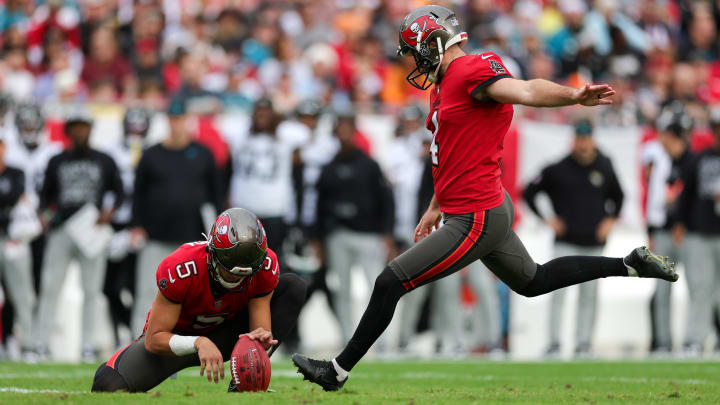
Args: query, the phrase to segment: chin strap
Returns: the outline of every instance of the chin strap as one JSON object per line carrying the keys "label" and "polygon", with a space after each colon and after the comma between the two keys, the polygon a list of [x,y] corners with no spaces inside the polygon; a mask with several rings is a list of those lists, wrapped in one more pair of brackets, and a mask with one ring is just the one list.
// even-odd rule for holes
{"label": "chin strap", "polygon": [[246,277],[242,278],[236,282],[229,282],[222,278],[217,269],[217,265],[213,257],[211,264],[214,270],[212,275],[216,282],[217,282],[223,287],[228,290],[233,290],[238,287],[242,284]]}
{"label": "chin strap", "polygon": [[416,51],[420,54],[422,38],[424,32],[423,31],[419,31],[416,40]]}
{"label": "chin strap", "polygon": [[439,72],[444,56],[444,50],[440,37],[437,37],[439,59],[438,63],[434,72],[429,73],[428,78],[432,83],[437,83],[439,78]]}

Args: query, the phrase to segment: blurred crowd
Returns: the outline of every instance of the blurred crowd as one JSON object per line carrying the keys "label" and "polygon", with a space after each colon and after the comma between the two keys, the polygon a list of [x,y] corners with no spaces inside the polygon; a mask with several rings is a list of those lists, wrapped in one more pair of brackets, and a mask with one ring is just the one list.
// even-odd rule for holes
{"label": "blurred crowd", "polygon": [[[426,2],[390,0],[207,1],[183,0],[5,0],[0,6],[0,223],[5,296],[3,336],[15,335],[19,353],[28,361],[46,357],[60,288],[70,261],[79,263],[84,294],[82,352],[88,362],[97,356],[93,318],[101,291],[108,300],[118,346],[128,339],[117,332],[140,333],[155,292],[154,273],[158,262],[181,243],[197,240],[209,228],[208,219],[229,205],[247,208],[259,215],[286,270],[305,276],[314,291],[325,292],[346,340],[354,328],[350,268],[363,268],[370,286],[386,260],[410,246],[413,230],[432,195],[425,123],[427,96],[405,81],[414,61],[396,56],[397,28],[408,11]],[[658,243],[657,231],[676,229],[659,253],[672,256],[687,235],[720,234],[720,229],[697,227],[699,220],[675,215],[664,199],[666,186],[697,172],[698,163],[679,163],[686,149],[698,151],[715,144],[711,136],[720,121],[712,107],[720,103],[720,1],[662,0],[531,0],[509,1],[471,0],[439,3],[453,7],[469,36],[467,51],[494,50],[516,78],[544,78],[575,86],[588,82],[608,82],[618,91],[613,103],[580,123],[573,108],[552,110],[516,109],[521,118],[562,123],[576,122],[578,139],[592,134],[592,126],[642,126],[657,155],[643,157],[649,186],[661,201],[647,202],[651,241]],[[476,268],[409,295],[401,313],[400,350],[405,350],[419,329],[430,324],[438,336],[438,351],[503,353],[507,348],[508,290],[477,262]],[[622,191],[614,189],[596,198],[613,200],[616,209],[602,212],[579,239],[562,235],[573,226],[559,211],[546,219],[561,243],[601,249],[622,205]],[[713,307],[720,275],[707,274],[693,280],[702,294],[691,298],[693,312],[702,312],[692,322],[694,334],[710,333]],[[391,142],[379,151],[357,125],[357,114],[392,116]],[[668,352],[669,287],[658,290],[653,349]],[[594,143],[576,139],[569,158],[580,152],[580,171],[595,163]],[[118,115],[120,137],[112,138],[96,118],[109,111]],[[465,326],[462,305],[472,305],[473,339],[459,339]],[[577,336],[580,354],[590,351],[591,322]],[[688,337],[686,351],[699,352],[701,343]],[[693,258],[713,248],[696,242]],[[716,197],[714,185],[703,188],[706,196]],[[297,337],[284,343],[292,349],[301,343]],[[720,180],[720,174],[705,168],[704,174]],[[672,148],[676,137],[687,149]],[[555,336],[547,352],[557,353]],[[698,266],[713,270],[708,258]],[[594,308],[585,308],[586,317],[594,317]]]}
{"label": "blurred crowd", "polygon": [[[9,0],[0,5],[1,56],[0,87],[17,100],[59,104],[71,100],[95,103],[141,103],[158,109],[174,95],[193,100],[191,111],[208,114],[222,109],[249,108],[261,95],[271,98],[279,113],[291,113],[302,99],[313,98],[333,106],[353,105],[362,110],[392,112],[412,101],[426,102],[423,95],[404,81],[413,61],[395,56],[397,28],[405,13],[424,2],[391,0],[210,1],[178,0],[153,1],[109,0]],[[539,77],[575,84],[587,81],[609,81],[618,91],[615,105],[605,112],[610,123],[651,122],[657,114],[657,104],[671,96],[712,103],[720,101],[720,67],[718,60],[718,2],[710,0],[595,0],[532,0],[510,1],[468,0],[443,3],[454,8],[469,36],[468,50],[495,50],[515,76],[528,79]]]}

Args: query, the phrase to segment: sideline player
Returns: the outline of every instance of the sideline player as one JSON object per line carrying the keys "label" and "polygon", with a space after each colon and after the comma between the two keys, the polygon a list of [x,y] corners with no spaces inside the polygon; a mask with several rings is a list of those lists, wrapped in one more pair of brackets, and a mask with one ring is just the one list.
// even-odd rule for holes
{"label": "sideline player", "polygon": [[[430,114],[425,124],[433,134],[431,149],[435,195],[415,231],[416,245],[390,262],[376,280],[369,304],[353,336],[341,354],[331,361],[314,360],[299,354],[293,355],[293,361],[305,378],[327,390],[338,390],[346,382],[349,372],[361,359],[390,323],[398,300],[407,292],[451,274],[479,259],[500,279],[520,295],[533,297],[564,287],[603,277],[616,276],[635,276],[676,281],[678,277],[671,262],[653,254],[645,247],[637,248],[624,258],[577,256],[560,257],[544,264],[536,264],[512,229],[514,211],[512,201],[501,185],[499,163],[504,138],[512,119],[514,103],[541,108],[579,104],[589,106],[610,104],[615,91],[608,85],[586,85],[578,90],[540,79],[525,81],[512,78],[499,57],[491,52],[467,56],[460,47],[467,39],[452,11],[441,6],[423,6],[406,16],[401,25],[398,54],[414,56],[416,67],[406,78],[413,86],[424,90],[435,84],[430,96]],[[444,216],[444,226],[437,231],[440,222]]]}
{"label": "sideline player", "polygon": [[[153,388],[178,371],[193,366],[200,366],[200,375],[206,374],[208,381],[224,378],[224,361],[228,359],[240,334],[247,333],[267,349],[278,344],[296,324],[298,314],[305,297],[305,283],[293,274],[280,275],[276,254],[268,248],[265,232],[258,218],[249,211],[241,208],[231,208],[222,213],[216,220],[207,241],[184,244],[160,263],[156,275],[158,291],[142,335],[132,343],[116,353],[98,368],[92,386],[93,392],[110,392],[114,391],[143,392]],[[229,391],[236,389],[231,381]]]}

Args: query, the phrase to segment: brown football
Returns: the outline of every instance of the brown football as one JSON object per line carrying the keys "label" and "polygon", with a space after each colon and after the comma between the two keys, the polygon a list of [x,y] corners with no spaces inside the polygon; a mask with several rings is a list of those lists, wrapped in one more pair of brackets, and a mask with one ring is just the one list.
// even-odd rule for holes
{"label": "brown football", "polygon": [[266,351],[260,343],[251,339],[246,335],[241,335],[233,349],[230,360],[230,366],[231,376],[236,386],[238,391],[267,391],[271,377],[271,366],[269,358]]}

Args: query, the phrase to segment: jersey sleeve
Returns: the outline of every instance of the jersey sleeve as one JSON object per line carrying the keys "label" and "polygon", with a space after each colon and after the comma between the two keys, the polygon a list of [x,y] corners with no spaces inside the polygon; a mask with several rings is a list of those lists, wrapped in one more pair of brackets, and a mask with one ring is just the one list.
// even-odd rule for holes
{"label": "jersey sleeve", "polygon": [[507,69],[498,55],[492,52],[486,52],[479,55],[475,55],[467,65],[467,71],[465,74],[466,80],[466,90],[471,97],[475,97],[475,95],[483,89],[501,78],[512,77],[508,69]]}
{"label": "jersey sleeve", "polygon": [[[183,278],[179,277],[186,273],[186,269],[182,267],[182,262],[173,257],[177,255],[170,255],[161,262],[156,272],[156,282],[159,290],[169,301],[176,303],[183,303],[187,294],[191,287],[192,278],[187,277]],[[176,268],[181,265],[179,274]]]}
{"label": "jersey sleeve", "polygon": [[276,253],[270,249],[268,249],[264,265],[253,277],[254,287],[250,298],[266,295],[273,291],[279,283],[279,264]]}

